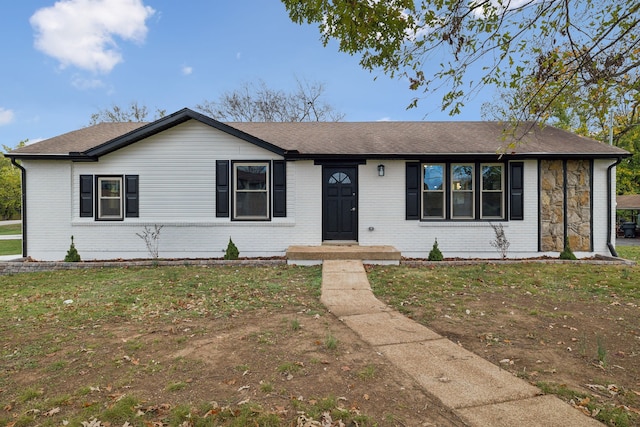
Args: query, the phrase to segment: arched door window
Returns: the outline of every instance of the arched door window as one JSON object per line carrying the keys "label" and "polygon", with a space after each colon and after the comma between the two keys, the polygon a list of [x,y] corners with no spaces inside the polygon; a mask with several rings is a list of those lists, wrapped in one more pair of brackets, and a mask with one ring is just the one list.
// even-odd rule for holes
{"label": "arched door window", "polygon": [[337,172],[333,174],[329,177],[328,183],[331,184],[351,184],[351,181],[350,176],[343,172]]}

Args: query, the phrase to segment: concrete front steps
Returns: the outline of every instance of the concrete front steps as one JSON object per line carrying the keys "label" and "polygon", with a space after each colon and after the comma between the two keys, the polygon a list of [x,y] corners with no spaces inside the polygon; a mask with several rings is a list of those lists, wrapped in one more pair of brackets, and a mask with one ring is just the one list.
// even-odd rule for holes
{"label": "concrete front steps", "polygon": [[288,264],[308,265],[321,264],[326,260],[359,260],[364,263],[398,265],[401,258],[401,252],[391,246],[382,245],[372,246],[362,246],[352,242],[333,242],[316,246],[291,246],[287,249],[286,256]]}

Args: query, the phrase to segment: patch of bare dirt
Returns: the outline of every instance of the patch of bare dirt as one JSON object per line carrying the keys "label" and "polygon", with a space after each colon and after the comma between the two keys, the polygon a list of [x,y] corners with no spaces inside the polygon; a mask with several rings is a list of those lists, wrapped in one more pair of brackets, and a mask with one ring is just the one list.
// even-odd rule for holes
{"label": "patch of bare dirt", "polygon": [[465,300],[463,304],[437,303],[426,310],[419,307],[411,307],[411,317],[419,320],[433,330],[508,371],[535,384],[544,383],[570,389],[587,395],[603,404],[620,408],[638,420],[640,413],[640,308],[636,304],[626,302],[612,295],[609,303],[569,301],[552,306],[532,295],[515,290],[509,294],[478,294]]}
{"label": "patch of bare dirt", "polygon": [[[418,385],[363,342],[347,327],[329,312],[307,313],[262,311],[255,313],[244,313],[232,318],[192,319],[167,326],[166,322],[149,320],[144,323],[96,324],[72,330],[58,330],[55,325],[44,325],[33,336],[51,336],[51,352],[28,362],[38,366],[33,369],[14,369],[9,365],[3,367],[3,375],[9,375],[8,386],[0,390],[0,398],[9,414],[24,413],[30,403],[19,403],[19,396],[11,396],[11,390],[39,389],[48,397],[70,395],[55,416],[64,421],[65,412],[95,405],[107,405],[126,395],[142,400],[146,408],[173,408],[181,404],[198,405],[214,402],[218,405],[236,407],[244,403],[255,403],[269,411],[277,411],[288,425],[294,425],[299,411],[323,398],[334,397],[339,405],[354,415],[363,414],[379,426],[460,426],[458,419],[430,398]],[[326,348],[328,336],[337,341],[335,349]],[[28,337],[7,337],[12,342],[29,342]]]}

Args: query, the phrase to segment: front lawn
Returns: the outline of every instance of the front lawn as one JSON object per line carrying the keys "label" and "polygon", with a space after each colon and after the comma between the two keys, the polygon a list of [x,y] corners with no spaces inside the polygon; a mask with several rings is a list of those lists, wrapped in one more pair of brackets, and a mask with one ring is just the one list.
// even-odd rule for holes
{"label": "front lawn", "polygon": [[450,412],[440,410],[437,404],[407,376],[399,372],[319,303],[321,274],[319,267],[194,267],[118,268],[18,274],[0,277],[0,363],[0,427],[45,426],[134,426],[257,426],[284,427],[298,425],[300,414],[318,422],[324,412],[337,425],[380,426],[416,425],[416,421],[442,426],[461,425],[449,422]]}
{"label": "front lawn", "polygon": [[22,240],[0,240],[0,255],[20,255],[22,252]]}
{"label": "front lawn", "polygon": [[11,224],[9,225],[0,225],[0,235],[20,235],[22,232],[22,225],[20,224]]}
{"label": "front lawn", "polygon": [[[640,426],[640,267],[623,265],[517,263],[517,264],[489,263],[468,266],[444,266],[412,267],[368,266],[369,279],[377,297],[402,313],[471,351],[539,387],[546,393],[553,393],[587,414],[611,426]],[[619,255],[638,260],[640,247],[619,247]]]}
{"label": "front lawn", "polygon": [[[460,421],[358,337],[319,303],[321,272],[319,267],[181,267],[119,268],[0,275],[0,361],[0,427],[53,426],[245,425],[295,426],[299,412],[318,421],[323,412],[358,426],[437,425],[461,425]],[[445,337],[535,385],[610,426],[628,427],[640,424],[640,267],[623,265],[514,263],[488,263],[470,266],[366,266],[376,297]],[[640,260],[640,247],[618,247],[621,257]]]}

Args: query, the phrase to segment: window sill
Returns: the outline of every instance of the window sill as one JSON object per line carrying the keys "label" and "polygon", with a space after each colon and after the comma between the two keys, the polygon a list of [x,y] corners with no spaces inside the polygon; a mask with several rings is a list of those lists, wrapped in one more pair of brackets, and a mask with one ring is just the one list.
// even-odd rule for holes
{"label": "window sill", "polygon": [[439,228],[446,227],[475,228],[486,228],[490,227],[490,223],[501,223],[505,229],[509,227],[509,222],[503,218],[499,220],[427,220],[419,221],[419,227],[426,227]]}
{"label": "window sill", "polygon": [[237,220],[232,221],[228,218],[223,218],[208,220],[198,220],[190,221],[168,220],[159,219],[153,220],[145,220],[138,218],[128,218],[118,221],[112,221],[96,220],[92,218],[78,218],[71,221],[71,226],[92,227],[135,227],[161,225],[171,227],[269,227],[292,227],[296,225],[295,219],[283,218],[277,218],[269,221],[261,220],[250,221],[248,220],[237,221]]}

